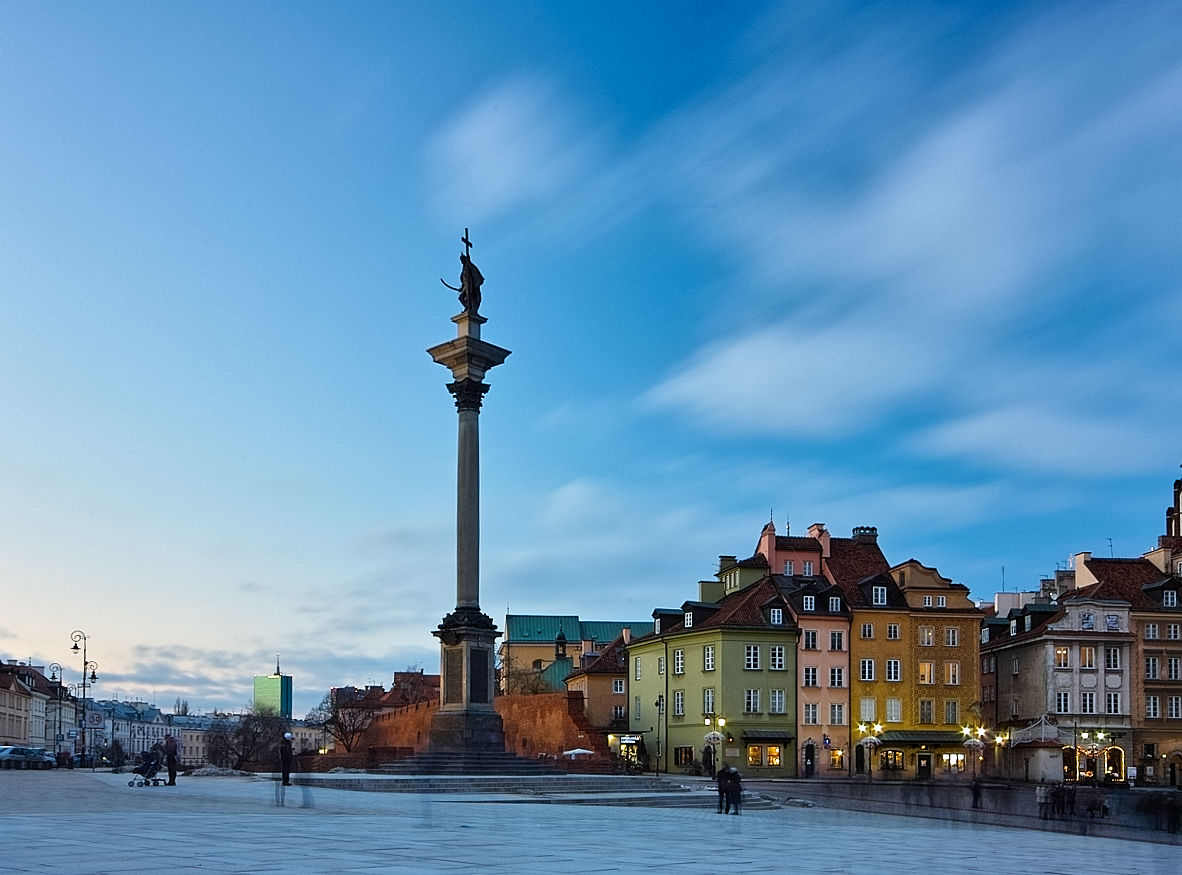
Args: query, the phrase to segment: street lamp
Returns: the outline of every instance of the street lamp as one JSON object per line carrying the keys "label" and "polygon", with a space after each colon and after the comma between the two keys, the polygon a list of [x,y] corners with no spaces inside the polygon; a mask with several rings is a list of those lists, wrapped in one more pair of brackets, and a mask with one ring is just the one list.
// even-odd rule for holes
{"label": "street lamp", "polygon": [[660,773],[660,764],[662,751],[661,744],[661,723],[663,718],[665,698],[663,694],[659,696],[654,704],[657,712],[656,737],[656,748],[654,761],[655,769],[655,775],[659,777]]}
{"label": "street lamp", "polygon": [[718,752],[715,748],[715,745],[719,745],[726,741],[726,737],[722,730],[726,724],[725,718],[715,715],[705,716],[704,723],[705,727],[714,727],[711,731],[707,732],[704,739],[710,745],[713,752],[714,766],[716,773],[720,765],[720,760]]}
{"label": "street lamp", "polygon": [[1102,752],[1105,735],[1104,731],[1095,731],[1093,741],[1091,732],[1085,730],[1079,734],[1084,743],[1082,747],[1092,762],[1092,773],[1094,786],[1098,787],[1100,768],[1101,770],[1100,753]]}
{"label": "street lamp", "polygon": [[[87,755],[86,730],[86,709],[87,689],[88,685],[97,682],[97,663],[88,659],[87,652],[87,643],[89,636],[80,630],[76,630],[70,634],[73,642],[72,652],[77,653],[81,650],[82,658],[82,693],[83,717],[81,731],[82,750],[84,761]],[[86,675],[89,670],[89,679]]]}
{"label": "street lamp", "polygon": [[963,726],[962,731],[966,738],[962,745],[971,752],[970,755],[973,759],[973,776],[976,777],[976,770],[977,760],[985,746],[984,739],[986,732],[985,727],[979,727],[975,730],[968,726]]}
{"label": "street lamp", "polygon": [[868,724],[862,723],[857,726],[859,731],[866,735],[858,742],[867,752],[866,756],[868,769],[868,782],[872,782],[873,754],[881,742],[878,736],[883,730],[883,726],[878,723]]}
{"label": "street lamp", "polygon": [[54,753],[56,758],[59,752],[61,736],[62,688],[58,675],[64,674],[63,667],[58,663],[54,662],[49,665],[51,675],[49,679],[51,683],[55,685],[55,695],[57,700],[56,709],[56,724]]}

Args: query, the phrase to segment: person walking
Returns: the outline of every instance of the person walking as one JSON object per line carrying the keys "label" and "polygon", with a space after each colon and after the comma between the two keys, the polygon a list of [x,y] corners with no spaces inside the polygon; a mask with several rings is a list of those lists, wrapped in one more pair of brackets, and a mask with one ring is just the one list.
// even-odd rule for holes
{"label": "person walking", "polygon": [[290,778],[293,756],[292,733],[285,732],[279,748],[282,770],[282,786],[291,786]]}
{"label": "person walking", "polygon": [[166,733],[164,746],[165,758],[168,771],[168,777],[167,786],[175,786],[178,758],[178,749],[177,742],[174,736]]}
{"label": "person walking", "polygon": [[718,805],[716,813],[720,814],[729,813],[728,796],[729,770],[723,762],[719,767],[716,776],[718,795]]}
{"label": "person walking", "polygon": [[981,809],[982,782],[980,778],[975,776],[971,782],[970,787],[972,795],[972,807],[975,809]]}
{"label": "person walking", "polygon": [[733,807],[732,814],[739,815],[742,792],[742,788],[741,777],[736,768],[732,766],[728,770],[727,794],[728,802],[728,808]]}
{"label": "person walking", "polygon": [[1065,804],[1067,808],[1067,813],[1073,816],[1075,815],[1076,792],[1077,793],[1075,784],[1071,784],[1067,786],[1065,793]]}

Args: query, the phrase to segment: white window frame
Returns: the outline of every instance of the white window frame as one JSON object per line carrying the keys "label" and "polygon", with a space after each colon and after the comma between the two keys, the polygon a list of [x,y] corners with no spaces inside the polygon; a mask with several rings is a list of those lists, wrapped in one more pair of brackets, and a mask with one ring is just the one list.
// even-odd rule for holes
{"label": "white window frame", "polygon": [[887,625],[887,640],[900,640],[900,633],[901,635],[900,624],[892,623]]}
{"label": "white window frame", "polygon": [[900,682],[901,676],[901,660],[897,659],[888,659],[886,662],[886,682]]}
{"label": "white window frame", "polygon": [[782,625],[783,621],[783,610],[780,608],[771,608],[769,611],[769,622],[773,625]]}
{"label": "white window frame", "polygon": [[749,714],[757,714],[762,713],[760,710],[760,689],[756,688],[749,688],[745,690],[744,713]]}
{"label": "white window frame", "polygon": [[703,688],[703,714],[713,715],[715,712],[715,690],[711,687]]}
{"label": "white window frame", "polygon": [[902,723],[902,699],[899,697],[888,697],[886,700],[886,721],[890,723]]}
{"label": "white window frame", "polygon": [[860,681],[867,682],[872,682],[876,680],[875,673],[875,660],[872,658],[864,658],[860,660]]}
{"label": "white window frame", "polygon": [[1081,693],[1080,714],[1096,714],[1095,692],[1086,691]]}
{"label": "white window frame", "polygon": [[872,605],[877,606],[885,606],[887,603],[887,586],[876,585],[872,587]]}
{"label": "white window frame", "polygon": [[613,694],[626,694],[626,683],[624,679],[620,678],[613,679]]}
{"label": "white window frame", "polygon": [[1110,691],[1105,694],[1105,713],[1108,715],[1121,715],[1121,693],[1118,691]]}
{"label": "white window frame", "polygon": [[816,703],[803,703],[802,725],[819,725],[819,705]]}
{"label": "white window frame", "polygon": [[844,667],[838,666],[832,666],[829,673],[830,688],[844,688]]}
{"label": "white window frame", "polygon": [[819,688],[818,675],[818,668],[815,666],[804,666],[802,676],[802,686],[808,688]]}
{"label": "white window frame", "polygon": [[874,625],[871,623],[861,623],[861,638],[864,640],[872,640],[874,637]]}
{"label": "white window frame", "polygon": [[715,668],[715,660],[714,645],[704,645],[703,650],[703,671],[713,671]]}
{"label": "white window frame", "polygon": [[830,718],[829,725],[834,726],[841,726],[845,725],[844,714],[844,703],[830,703]]}
{"label": "white window frame", "polygon": [[693,614],[689,611],[685,611],[683,617],[683,624],[684,628],[688,629],[693,627]]}
{"label": "white window frame", "polygon": [[745,655],[744,670],[755,671],[761,670],[760,645],[749,644],[745,646]]}
{"label": "white window frame", "polygon": [[836,613],[841,611],[841,598],[836,596],[831,596],[829,599],[829,612]]}
{"label": "white window frame", "polygon": [[811,595],[806,595],[802,597],[802,610],[811,612],[815,610],[815,597]]}
{"label": "white window frame", "polygon": [[769,713],[774,714],[785,714],[785,690],[781,689],[771,689],[769,692]]}
{"label": "white window frame", "polygon": [[1070,692],[1056,692],[1056,713],[1061,714],[1070,714]]}
{"label": "white window frame", "polygon": [[959,627],[953,626],[945,627],[945,646],[951,647],[955,647],[959,646]]}
{"label": "white window frame", "polygon": [[1163,590],[1163,607],[1177,607],[1177,590]]}
{"label": "white window frame", "polygon": [[786,649],[784,645],[771,645],[769,649],[769,669],[775,671],[782,671],[786,669]]}
{"label": "white window frame", "polygon": [[642,658],[638,656],[634,660],[634,680],[642,680]]}
{"label": "white window frame", "polygon": [[673,659],[674,675],[680,675],[684,674],[684,649],[675,649],[673,655]]}
{"label": "white window frame", "polygon": [[803,560],[802,565],[802,576],[809,577],[813,576],[813,562],[809,560]]}
{"label": "white window frame", "polygon": [[1147,695],[1145,703],[1145,719],[1160,719],[1160,701],[1158,695]]}
{"label": "white window frame", "polygon": [[673,716],[684,716],[684,690],[675,690],[673,693]]}

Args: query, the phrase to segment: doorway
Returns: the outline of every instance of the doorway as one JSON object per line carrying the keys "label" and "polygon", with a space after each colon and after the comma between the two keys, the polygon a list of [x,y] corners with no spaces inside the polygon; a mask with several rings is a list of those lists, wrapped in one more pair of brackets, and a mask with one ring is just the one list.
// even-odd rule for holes
{"label": "doorway", "polygon": [[813,777],[815,772],[815,759],[816,749],[814,743],[810,742],[805,745],[804,752],[804,777],[809,778]]}
{"label": "doorway", "polygon": [[932,753],[921,753],[917,755],[917,777],[922,779],[932,777]]}

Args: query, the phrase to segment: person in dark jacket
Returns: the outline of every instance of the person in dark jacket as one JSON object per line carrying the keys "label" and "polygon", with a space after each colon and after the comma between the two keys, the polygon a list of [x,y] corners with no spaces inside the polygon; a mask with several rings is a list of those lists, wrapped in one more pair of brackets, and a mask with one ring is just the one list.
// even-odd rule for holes
{"label": "person in dark jacket", "polygon": [[279,750],[282,768],[282,782],[283,786],[291,786],[290,776],[293,758],[293,754],[292,733],[285,733],[281,742]]}
{"label": "person in dark jacket", "polygon": [[178,748],[176,738],[170,734],[166,734],[164,747],[165,757],[168,773],[167,786],[175,786],[178,758]]}
{"label": "person in dark jacket", "polygon": [[718,795],[718,803],[717,814],[729,813],[729,806],[727,805],[728,795],[729,771],[725,764],[720,764],[716,776]]}
{"label": "person in dark jacket", "polygon": [[727,789],[727,809],[734,809],[728,813],[739,815],[742,790],[741,776],[735,767],[731,766],[728,770]]}

